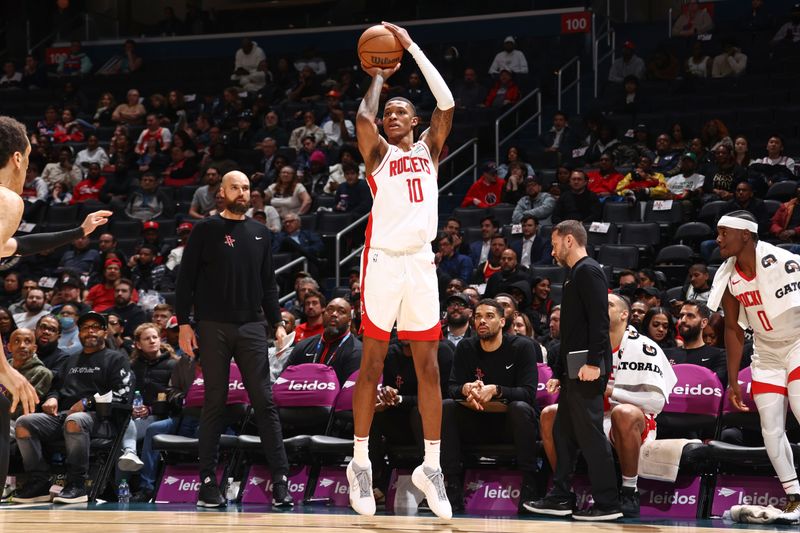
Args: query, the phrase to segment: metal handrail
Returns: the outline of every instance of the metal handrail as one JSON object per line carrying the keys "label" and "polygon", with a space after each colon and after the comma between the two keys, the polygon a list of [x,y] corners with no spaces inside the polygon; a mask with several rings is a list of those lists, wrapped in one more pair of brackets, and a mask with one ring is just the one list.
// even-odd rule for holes
{"label": "metal handrail", "polygon": [[[360,254],[365,246],[362,245],[356,248],[344,258],[341,257],[341,241],[343,237],[361,225],[369,218],[369,214],[365,214],[338,232],[335,238],[335,282],[337,287],[341,278],[341,268],[343,264]],[[439,189],[439,193],[450,187],[453,183],[465,175],[468,171],[473,171],[473,178],[476,179],[475,171],[477,168],[477,138],[472,138],[457,149],[451,152],[443,159],[439,163],[439,168],[448,163],[457,155],[471,146],[473,147],[473,163],[465,170],[460,173],[445,184]]]}
{"label": "metal handrail", "polygon": [[[32,54],[43,45],[53,40],[58,35],[58,31],[54,30],[34,45],[31,45],[31,35],[30,20],[26,20],[26,47],[29,54]],[[71,24],[77,20],[85,17],[84,14],[78,13],[69,20],[68,24]]]}
{"label": "metal handrail", "polygon": [[[500,157],[500,146],[504,144],[523,128],[533,120],[538,118],[538,133],[541,134],[542,130],[542,114],[541,93],[538,88],[533,91],[524,97],[495,120],[495,161],[499,161]],[[500,124],[502,120],[514,112],[518,112],[523,103],[536,96],[536,112],[522,123],[518,125],[516,129],[502,139],[500,137]]]}
{"label": "metal handrail", "polygon": [[673,9],[671,6],[668,10],[667,25],[668,25],[667,34],[668,38],[672,38],[672,28],[673,20],[672,22]]}
{"label": "metal handrail", "polygon": [[[578,56],[575,56],[569,61],[557,70],[556,74],[557,80],[557,91],[558,95],[557,100],[557,105],[558,109],[563,109],[562,104],[562,94],[574,87],[576,87],[576,113],[580,115],[581,103],[581,89],[580,85],[581,77],[581,62]],[[574,81],[562,88],[562,76],[563,72],[575,63],[576,66],[576,76]]]}
{"label": "metal handrail", "polygon": [[[597,98],[599,93],[599,65],[609,58],[612,66],[615,60],[616,34],[614,29],[609,26],[606,32],[596,37],[593,41],[593,48],[592,52],[594,77],[594,97]],[[604,39],[608,39],[610,36],[610,48],[606,53],[601,56],[599,54],[599,44]]]}
{"label": "metal handrail", "polygon": [[[274,270],[275,275],[277,275],[288,271],[299,264],[303,264],[303,269],[307,271],[308,269],[308,259],[305,257],[299,257],[280,267]],[[292,292],[286,295],[279,297],[279,304],[281,305],[292,298],[296,295],[296,291],[292,291]]]}

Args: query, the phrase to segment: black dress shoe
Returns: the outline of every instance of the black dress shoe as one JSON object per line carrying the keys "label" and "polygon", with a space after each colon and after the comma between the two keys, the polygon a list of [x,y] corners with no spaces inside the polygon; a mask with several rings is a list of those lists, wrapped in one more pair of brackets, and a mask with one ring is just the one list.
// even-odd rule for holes
{"label": "black dress shoe", "polygon": [[623,514],[619,506],[605,507],[601,507],[597,505],[592,505],[590,508],[582,510],[577,510],[572,513],[572,518],[581,521],[612,521],[623,517]]}

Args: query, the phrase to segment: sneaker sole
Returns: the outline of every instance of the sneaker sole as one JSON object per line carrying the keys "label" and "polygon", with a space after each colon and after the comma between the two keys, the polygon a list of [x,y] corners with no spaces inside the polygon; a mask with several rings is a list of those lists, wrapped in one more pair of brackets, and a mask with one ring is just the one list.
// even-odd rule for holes
{"label": "sneaker sole", "polygon": [[[349,503],[351,508],[358,514],[362,516],[375,516],[377,504],[373,503],[373,509],[367,510],[372,512],[362,512],[357,509],[353,502],[352,493],[349,492]],[[349,491],[351,486],[352,488],[357,482],[354,475],[350,476],[352,471],[349,464],[346,470],[346,475],[348,483]]]}
{"label": "sneaker sole", "polygon": [[51,497],[48,493],[48,495],[37,496],[33,497],[21,498],[14,496],[12,501],[15,503],[25,503],[23,504],[32,503],[45,503],[51,501]]}
{"label": "sneaker sole", "polygon": [[53,500],[54,503],[63,503],[67,504],[80,503],[88,503],[88,497],[89,496],[85,495],[80,497],[74,498],[68,498],[70,499],[59,497],[55,497]]}
{"label": "sneaker sole", "polygon": [[545,508],[538,508],[524,504],[523,503],[523,507],[528,511],[532,513],[541,514],[551,516],[564,517],[572,515],[572,510],[561,510]]}
{"label": "sneaker sole", "polygon": [[611,513],[606,515],[594,516],[579,516],[573,515],[572,518],[578,521],[610,521],[618,519],[623,517],[623,512],[618,512],[616,513]]}
{"label": "sneaker sole", "polygon": [[217,504],[200,501],[199,500],[196,504],[197,507],[208,508],[218,508],[223,507],[226,505],[223,503]]}
{"label": "sneaker sole", "polygon": [[121,471],[132,472],[140,471],[143,467],[143,462],[137,462],[133,460],[125,459],[120,459],[118,462],[118,467]]}
{"label": "sneaker sole", "polygon": [[273,500],[272,505],[274,506],[272,507],[283,508],[291,508],[295,507],[293,502],[289,503],[279,503]]}
{"label": "sneaker sole", "polygon": [[[448,520],[452,518],[452,506],[449,515],[443,516],[435,511],[430,503],[431,499],[422,487],[424,486],[428,486],[429,482],[424,473],[421,469],[415,469],[412,475],[412,482],[415,487],[424,494],[428,503],[428,507],[430,511],[434,513],[437,517]],[[422,481],[417,481],[417,472],[419,472],[423,479]]]}

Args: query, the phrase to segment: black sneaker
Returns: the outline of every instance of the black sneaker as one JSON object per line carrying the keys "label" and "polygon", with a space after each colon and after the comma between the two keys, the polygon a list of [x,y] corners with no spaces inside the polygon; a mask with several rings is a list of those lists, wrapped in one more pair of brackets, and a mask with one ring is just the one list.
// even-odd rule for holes
{"label": "black sneaker", "polygon": [[447,482],[445,486],[446,491],[449,502],[450,502],[453,513],[463,513],[465,509],[464,501],[463,488],[462,483],[453,481],[455,482]]}
{"label": "black sneaker", "polygon": [[150,488],[143,488],[131,496],[130,503],[149,503],[153,499],[154,495],[154,490]]}
{"label": "black sneaker", "polygon": [[532,476],[526,473],[523,477],[522,484],[520,490],[520,496],[518,508],[518,513],[525,513],[527,510],[523,503],[538,500],[539,493],[534,480]]}
{"label": "black sneaker", "polygon": [[51,483],[49,478],[42,479],[29,479],[22,488],[17,490],[12,498],[15,503],[35,503],[50,502],[51,498],[50,491]]}
{"label": "black sneaker", "polygon": [[522,507],[529,512],[539,514],[564,517],[572,515],[576,500],[574,493],[570,495],[565,497],[552,495],[548,495],[543,498],[533,501],[523,502]]}
{"label": "black sneaker", "polygon": [[620,508],[625,518],[638,518],[640,515],[640,494],[636,488],[628,487],[621,487],[620,498],[621,503]]}
{"label": "black sneaker", "polygon": [[66,486],[57,496],[53,498],[53,503],[63,503],[67,504],[82,503],[88,502],[88,497],[83,480],[78,481],[80,482],[68,482]]}
{"label": "black sneaker", "polygon": [[214,508],[223,507],[226,505],[226,501],[220,489],[214,476],[206,475],[202,480],[198,495],[198,500],[196,505],[199,507]]}
{"label": "black sneaker", "polygon": [[294,504],[293,499],[288,489],[288,481],[285,475],[280,481],[273,482],[272,491],[272,503],[274,507],[283,508],[291,508]]}
{"label": "black sneaker", "polygon": [[581,521],[612,521],[623,517],[623,513],[621,511],[619,506],[615,506],[606,508],[596,505],[592,505],[590,508],[581,510],[575,510],[572,514],[573,519]]}

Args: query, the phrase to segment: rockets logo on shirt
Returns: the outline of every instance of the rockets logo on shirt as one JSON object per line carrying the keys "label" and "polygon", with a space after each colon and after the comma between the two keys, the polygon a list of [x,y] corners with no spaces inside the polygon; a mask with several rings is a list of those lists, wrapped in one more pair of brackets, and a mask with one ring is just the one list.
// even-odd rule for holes
{"label": "rockets logo on shirt", "polygon": [[759,290],[755,290],[751,291],[748,291],[735,296],[735,297],[745,308],[753,306],[757,306],[762,305],[762,299]]}
{"label": "rockets logo on shirt", "polygon": [[481,368],[476,368],[475,373],[475,375],[476,379],[482,381],[485,375]]}
{"label": "rockets logo on shirt", "polygon": [[234,247],[235,239],[233,239],[231,235],[226,235],[225,238],[224,243],[230,247],[232,248]]}
{"label": "rockets logo on shirt", "polygon": [[406,156],[389,162],[389,173],[390,177],[410,172],[423,172],[430,174],[431,171],[429,163],[426,158]]}
{"label": "rockets logo on shirt", "polygon": [[401,375],[397,374],[396,377],[395,381],[396,387],[399,391],[400,389],[404,383],[404,381]]}

